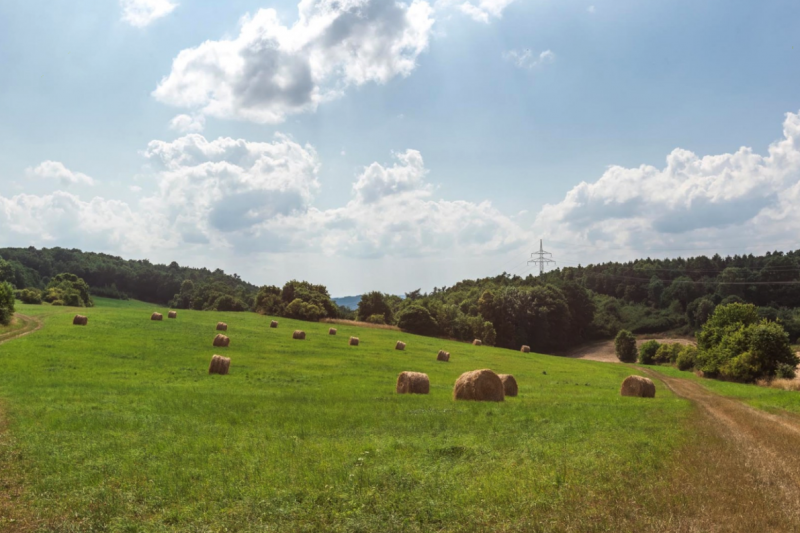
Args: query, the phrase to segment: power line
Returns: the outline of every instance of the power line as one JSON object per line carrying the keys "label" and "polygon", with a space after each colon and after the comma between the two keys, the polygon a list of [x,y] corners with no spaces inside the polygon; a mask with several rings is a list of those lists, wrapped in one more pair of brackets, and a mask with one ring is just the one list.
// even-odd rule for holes
{"label": "power line", "polygon": [[544,270],[544,265],[550,263],[557,263],[552,259],[544,256],[552,256],[552,253],[544,251],[543,248],[542,239],[540,239],[540,247],[539,251],[531,253],[531,257],[536,256],[538,257],[529,261],[528,260],[528,264],[533,263],[538,263],[539,267],[539,275],[543,274]]}

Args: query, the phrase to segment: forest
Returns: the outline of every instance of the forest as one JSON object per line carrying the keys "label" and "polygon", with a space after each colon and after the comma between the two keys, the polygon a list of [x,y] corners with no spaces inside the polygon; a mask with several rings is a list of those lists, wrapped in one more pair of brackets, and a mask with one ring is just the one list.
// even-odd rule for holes
{"label": "forest", "polygon": [[316,321],[325,318],[351,319],[380,324],[393,324],[409,332],[467,341],[480,338],[485,344],[517,349],[525,344],[535,351],[557,352],[587,340],[611,338],[624,329],[640,334],[673,331],[689,335],[699,330],[720,304],[753,303],[759,317],[780,323],[795,343],[800,333],[800,252],[771,252],[762,256],[700,257],[669,259],[644,259],[623,263],[615,262],[557,269],[539,276],[518,277],[504,273],[495,277],[461,281],[450,287],[434,287],[430,294],[417,289],[400,296],[373,291],[362,295],[356,310],[336,306],[325,286],[292,279],[282,287],[253,285],[221,270],[154,264],[146,260],[127,260],[110,255],[57,248],[39,250],[32,248],[0,248],[0,282],[6,281],[18,291],[17,298],[42,290],[45,301],[69,301],[77,298],[57,276],[67,272],[86,282],[91,295],[124,299],[132,298],[180,309],[244,311]]}

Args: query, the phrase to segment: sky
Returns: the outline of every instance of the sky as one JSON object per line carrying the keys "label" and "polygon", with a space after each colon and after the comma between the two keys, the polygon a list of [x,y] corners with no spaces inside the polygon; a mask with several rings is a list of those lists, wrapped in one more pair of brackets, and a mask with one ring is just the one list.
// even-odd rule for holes
{"label": "sky", "polygon": [[800,248],[800,42],[797,38],[800,4],[793,1],[694,1],[388,0],[85,0],[79,2],[10,0],[0,3],[0,246],[66,247],[235,272],[252,283],[281,285],[292,278],[324,283],[335,297],[377,290],[394,293],[452,285],[464,278],[537,272],[527,261],[542,239],[559,267],[649,257],[753,253]]}

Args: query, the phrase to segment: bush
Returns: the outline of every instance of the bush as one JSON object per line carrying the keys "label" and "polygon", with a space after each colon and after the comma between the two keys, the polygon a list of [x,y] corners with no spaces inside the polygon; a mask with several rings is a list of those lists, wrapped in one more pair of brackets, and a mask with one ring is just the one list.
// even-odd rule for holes
{"label": "bush", "polygon": [[660,345],[657,341],[653,340],[649,340],[641,345],[639,349],[639,356],[638,361],[640,364],[651,365],[656,363],[655,357]]}
{"label": "bush", "polygon": [[373,324],[386,324],[385,316],[382,314],[374,314],[367,317],[366,322]]}
{"label": "bush", "polygon": [[14,291],[11,285],[7,282],[0,282],[0,325],[6,325],[10,324],[12,318],[15,310],[15,300]]}
{"label": "bush", "polygon": [[692,370],[696,366],[697,360],[697,355],[698,351],[696,347],[692,345],[687,345],[682,348],[679,353],[676,360],[676,364],[679,370],[683,371]]}
{"label": "bush", "polygon": [[414,304],[404,309],[398,316],[398,325],[402,330],[417,334],[426,335],[435,335],[438,331],[438,325],[427,309],[419,305]]}
{"label": "bush", "polygon": [[662,364],[675,363],[683,345],[676,343],[664,343],[659,345],[654,357],[655,363]]}
{"label": "bush", "polygon": [[298,297],[286,306],[286,316],[302,320],[311,321],[317,321],[323,316],[323,310],[317,306],[303,301]]}
{"label": "bush", "polygon": [[42,294],[40,290],[33,288],[27,288],[19,291],[17,296],[19,300],[26,304],[42,304]]}
{"label": "bush", "polygon": [[632,363],[636,361],[636,340],[634,336],[630,331],[624,330],[620,330],[615,339],[615,351],[618,358],[621,362]]}
{"label": "bush", "polygon": [[90,290],[88,285],[84,280],[73,274],[63,273],[54,277],[47,285],[43,299],[56,305],[55,302],[59,301],[62,305],[78,307],[93,307],[93,302],[90,296]]}

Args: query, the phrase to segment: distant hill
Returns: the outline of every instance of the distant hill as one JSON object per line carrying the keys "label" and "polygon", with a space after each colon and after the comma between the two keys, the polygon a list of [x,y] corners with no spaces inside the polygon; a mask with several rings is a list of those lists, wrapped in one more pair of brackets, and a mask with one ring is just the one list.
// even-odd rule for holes
{"label": "distant hill", "polygon": [[337,306],[343,307],[347,307],[354,310],[356,309],[361,299],[361,294],[356,296],[351,296],[330,298],[335,302]]}

